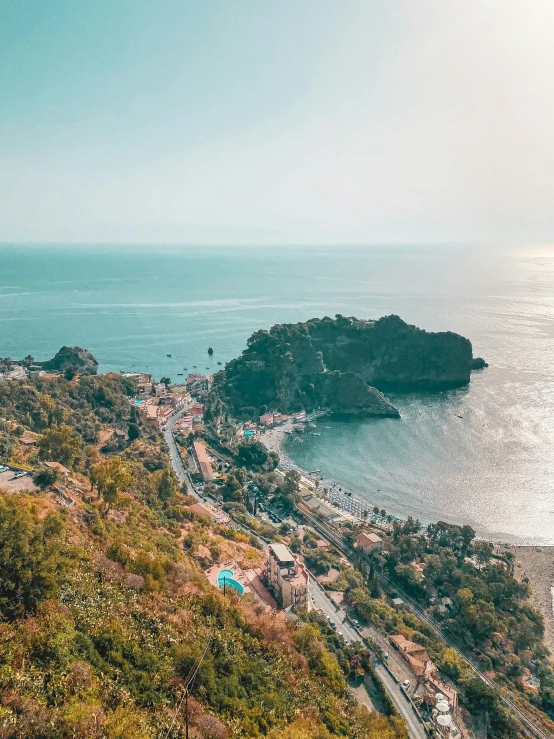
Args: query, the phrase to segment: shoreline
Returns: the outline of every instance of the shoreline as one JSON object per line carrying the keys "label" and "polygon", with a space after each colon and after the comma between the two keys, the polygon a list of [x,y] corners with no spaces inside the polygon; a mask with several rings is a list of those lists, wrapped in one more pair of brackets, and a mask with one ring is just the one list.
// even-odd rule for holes
{"label": "shoreline", "polygon": [[[497,550],[509,549],[514,555],[514,577],[520,581],[527,579],[532,591],[530,601],[534,607],[543,616],[545,629],[544,642],[553,655],[551,658],[554,662],[554,545],[524,544],[511,540],[501,541],[492,541],[491,537],[476,537],[491,542]],[[297,469],[304,478],[311,479],[310,473],[289,458],[282,450],[285,430],[292,428],[292,422],[288,422],[281,427],[264,431],[258,438],[269,449],[278,453],[284,467]],[[338,508],[347,513],[353,513],[344,504],[351,503],[372,511],[372,506],[361,502],[352,495],[340,495],[337,490],[333,496],[329,495],[327,499],[338,504]],[[339,487],[346,490],[335,481],[320,477],[320,486],[329,487],[330,492]],[[369,518],[365,522],[359,515],[360,522],[373,523]],[[403,520],[395,515],[394,520]],[[386,527],[377,522],[377,526]]]}
{"label": "shoreline", "polygon": [[[320,491],[324,488],[328,488],[328,493],[319,497],[333,505],[342,512],[355,517],[362,523],[371,524],[379,528],[386,530],[390,529],[393,521],[400,521],[405,520],[397,515],[386,513],[386,518],[374,512],[376,505],[361,501],[357,498],[337,481],[319,476],[318,490]],[[296,469],[305,479],[313,481],[313,474],[300,466],[283,452],[282,447],[286,430],[293,430],[294,424],[291,420],[281,426],[264,431],[258,438],[270,451],[274,451],[278,453],[283,467]],[[367,516],[362,514],[367,510]]]}

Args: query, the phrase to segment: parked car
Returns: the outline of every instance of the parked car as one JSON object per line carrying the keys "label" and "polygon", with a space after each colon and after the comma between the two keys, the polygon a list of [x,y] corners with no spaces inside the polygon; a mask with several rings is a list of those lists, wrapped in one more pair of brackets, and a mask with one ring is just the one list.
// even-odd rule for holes
{"label": "parked car", "polygon": [[20,471],[15,473],[12,479],[18,479],[24,477],[28,475],[28,473],[24,471]]}
{"label": "parked car", "polygon": [[409,689],[411,682],[410,684],[410,680],[405,680],[401,685],[402,689],[406,691]]}
{"label": "parked car", "polygon": [[4,465],[0,465],[0,473],[5,472],[9,470],[9,467],[8,467]]}

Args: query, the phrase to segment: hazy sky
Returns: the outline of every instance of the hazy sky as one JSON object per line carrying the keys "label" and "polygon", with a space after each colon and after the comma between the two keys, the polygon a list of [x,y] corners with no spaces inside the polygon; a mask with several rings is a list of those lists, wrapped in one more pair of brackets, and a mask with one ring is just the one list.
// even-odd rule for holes
{"label": "hazy sky", "polygon": [[214,242],[218,243],[554,240],[554,0],[30,0],[0,0],[0,241]]}

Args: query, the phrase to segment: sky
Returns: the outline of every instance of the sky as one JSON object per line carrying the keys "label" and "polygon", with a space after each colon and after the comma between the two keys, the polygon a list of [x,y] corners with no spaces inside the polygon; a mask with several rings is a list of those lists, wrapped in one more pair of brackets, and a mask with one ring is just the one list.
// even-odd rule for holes
{"label": "sky", "polygon": [[2,0],[0,7],[0,242],[286,244],[554,241],[554,2],[548,0],[242,0]]}

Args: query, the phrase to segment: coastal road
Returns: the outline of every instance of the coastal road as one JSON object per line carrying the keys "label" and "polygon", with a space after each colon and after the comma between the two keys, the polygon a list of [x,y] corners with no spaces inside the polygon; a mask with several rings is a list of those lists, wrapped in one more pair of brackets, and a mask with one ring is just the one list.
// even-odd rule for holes
{"label": "coastal road", "polygon": [[[482,669],[473,656],[468,653],[466,649],[443,630],[413,599],[399,588],[396,583],[392,583],[382,572],[377,571],[376,574],[385,590],[394,591],[399,595],[410,608],[414,614],[432,628],[438,637],[455,650],[479,678],[492,689],[509,710],[515,714],[527,732],[537,739],[552,739],[552,735],[539,726],[534,717],[519,707],[508,693],[497,685]],[[300,504],[299,508],[312,526],[330,541],[350,560],[355,553],[330,526],[315,518],[307,506]]]}
{"label": "coastal road", "polygon": [[189,407],[188,405],[168,418],[163,434],[165,440],[169,448],[171,464],[178,478],[180,483],[186,482],[190,493],[201,499],[201,497],[197,491],[182,460],[172,433],[173,426],[178,419],[188,411]]}
{"label": "coastal road", "polygon": [[[406,697],[400,687],[382,664],[378,663],[374,667],[376,672],[383,683],[396,709],[406,722],[410,739],[428,739],[426,732],[419,720],[411,704]],[[336,623],[338,632],[342,634],[348,642],[362,642],[361,634],[346,619],[346,612],[341,606],[337,607],[327,596],[314,578],[310,575],[310,593],[315,608],[321,610]]]}

